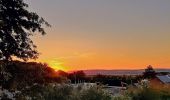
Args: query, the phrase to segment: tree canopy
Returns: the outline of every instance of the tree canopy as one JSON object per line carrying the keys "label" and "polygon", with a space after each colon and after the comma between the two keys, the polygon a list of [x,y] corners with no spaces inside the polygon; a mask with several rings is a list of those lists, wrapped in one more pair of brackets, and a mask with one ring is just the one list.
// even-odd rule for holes
{"label": "tree canopy", "polygon": [[36,46],[31,39],[30,36],[32,36],[37,32],[41,33],[42,35],[46,34],[46,33],[43,27],[46,26],[50,26],[44,19],[37,14],[38,13],[28,11],[28,4],[27,4],[22,0],[0,0],[0,59],[3,60],[12,60],[12,58],[13,56],[24,60],[32,59],[36,59],[37,58],[39,54],[37,50],[36,51]]}
{"label": "tree canopy", "polygon": [[144,78],[151,78],[155,77],[156,73],[152,66],[150,64],[145,70],[145,72],[143,74]]}

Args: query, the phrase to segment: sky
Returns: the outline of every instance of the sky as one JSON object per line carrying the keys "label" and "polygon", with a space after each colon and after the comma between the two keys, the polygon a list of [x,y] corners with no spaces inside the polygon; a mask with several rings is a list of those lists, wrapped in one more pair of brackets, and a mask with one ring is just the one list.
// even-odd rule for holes
{"label": "sky", "polygon": [[52,68],[59,69],[67,71],[72,70],[95,69],[141,69],[146,68],[147,65],[151,65],[155,68],[170,68],[170,5],[170,0],[25,0],[29,5],[29,10],[36,12],[53,26],[50,28],[46,28],[47,34],[43,36],[37,34],[33,37],[34,43],[38,46],[38,50],[41,54],[37,61],[44,62],[48,63]]}

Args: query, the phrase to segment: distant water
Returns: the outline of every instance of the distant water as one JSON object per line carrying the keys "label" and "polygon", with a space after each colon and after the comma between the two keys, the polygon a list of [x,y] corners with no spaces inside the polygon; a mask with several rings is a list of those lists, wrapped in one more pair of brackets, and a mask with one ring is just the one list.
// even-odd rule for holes
{"label": "distant water", "polygon": [[[85,75],[95,75],[99,74],[104,75],[140,75],[145,71],[142,69],[140,70],[85,70],[83,71],[87,74]],[[170,72],[170,69],[155,69],[156,72]]]}

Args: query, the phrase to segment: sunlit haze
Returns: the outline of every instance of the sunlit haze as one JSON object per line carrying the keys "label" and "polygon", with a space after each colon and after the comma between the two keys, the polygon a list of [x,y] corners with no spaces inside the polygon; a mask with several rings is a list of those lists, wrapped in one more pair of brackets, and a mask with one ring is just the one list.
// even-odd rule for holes
{"label": "sunlit haze", "polygon": [[48,63],[49,65],[57,70],[59,69],[67,71],[71,70],[94,69],[143,69],[148,65],[152,65],[156,68],[170,68],[170,4],[170,0],[25,0],[29,5],[29,9],[38,13],[39,15],[44,17],[52,26],[51,28],[46,28],[47,34],[43,36],[37,34],[33,39],[36,45],[38,50],[41,54],[37,61],[44,62]]}

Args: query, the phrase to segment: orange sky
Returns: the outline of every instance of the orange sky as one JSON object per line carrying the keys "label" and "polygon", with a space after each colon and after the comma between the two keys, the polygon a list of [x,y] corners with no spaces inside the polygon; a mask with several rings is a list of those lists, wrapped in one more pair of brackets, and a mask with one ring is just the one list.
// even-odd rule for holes
{"label": "orange sky", "polygon": [[[37,39],[39,36],[36,36],[36,42],[38,46],[38,50],[42,53],[39,58],[38,61],[45,62],[49,64],[52,67],[56,69],[60,69],[68,71],[69,70],[91,69],[139,69],[144,68],[148,65],[150,64],[157,68],[169,68],[170,62],[169,63],[170,57],[169,47],[165,44],[158,45],[158,43],[152,43],[150,42],[154,42],[151,40],[144,40],[150,43],[147,43],[140,43],[141,40],[138,40],[137,45],[134,45],[137,43],[128,43],[124,42],[122,43],[120,42],[108,44],[105,44],[109,46],[107,48],[103,48],[102,45],[99,45],[95,43],[81,42],[79,41],[81,40],[48,40],[48,36],[42,36],[41,35],[39,39]],[[115,44],[119,43],[119,45]]]}
{"label": "orange sky", "polygon": [[44,17],[52,26],[51,28],[46,28],[48,35],[42,36],[36,35],[33,39],[35,43],[38,47],[38,51],[42,53],[37,61],[45,62],[55,69],[70,70],[93,69],[140,69],[144,68],[148,65],[152,65],[156,68],[170,68],[170,45],[169,47],[170,39],[170,9],[170,0],[143,0],[134,2],[134,0],[92,0],[94,1],[88,0],[73,1],[63,0],[49,0],[51,1],[43,0],[25,0],[29,3],[31,11],[36,11],[39,15]]}

